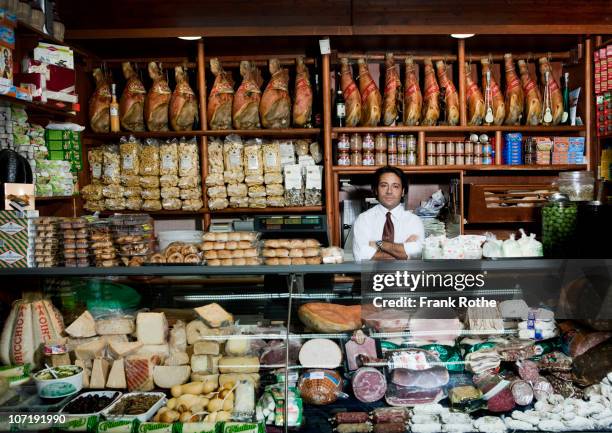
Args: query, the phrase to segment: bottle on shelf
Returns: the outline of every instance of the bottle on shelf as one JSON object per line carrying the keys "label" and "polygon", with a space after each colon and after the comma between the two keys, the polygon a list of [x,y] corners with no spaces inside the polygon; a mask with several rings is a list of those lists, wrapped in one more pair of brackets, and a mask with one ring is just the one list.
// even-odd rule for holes
{"label": "bottle on shelf", "polygon": [[116,92],[116,84],[113,83],[111,89],[112,87],[112,99],[110,105],[110,128],[111,132],[120,132],[119,108],[119,105],[117,101]]}
{"label": "bottle on shelf", "polygon": [[563,99],[563,103],[564,111],[562,117],[561,124],[568,124],[569,120],[570,101],[569,100],[569,72],[564,72]]}
{"label": "bottle on shelf", "polygon": [[[345,102],[342,90],[339,85],[336,94],[335,102],[334,106],[335,108],[334,112],[335,120],[335,126],[340,127],[345,126],[346,108]],[[339,79],[338,82],[339,84]]]}
{"label": "bottle on shelf", "polygon": [[319,77],[318,73],[315,73],[314,76],[315,83],[313,92],[312,113],[312,123],[314,128],[320,128],[322,123],[321,120],[321,105],[319,97],[320,93]]}

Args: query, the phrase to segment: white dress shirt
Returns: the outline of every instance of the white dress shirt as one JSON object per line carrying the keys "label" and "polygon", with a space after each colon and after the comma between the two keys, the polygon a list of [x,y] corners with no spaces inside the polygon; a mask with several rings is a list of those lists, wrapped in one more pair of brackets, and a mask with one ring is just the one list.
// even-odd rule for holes
{"label": "white dress shirt", "polygon": [[[389,210],[380,204],[360,214],[353,225],[353,253],[355,261],[370,260],[377,253],[377,248],[373,247],[368,244],[372,241],[377,241],[381,240],[386,220],[386,216]],[[394,227],[394,243],[402,243],[408,258],[419,256],[422,250],[424,238],[424,227],[420,218],[408,210],[404,209],[403,203],[391,210],[391,217]],[[417,240],[413,242],[405,242],[412,235],[416,235]]]}

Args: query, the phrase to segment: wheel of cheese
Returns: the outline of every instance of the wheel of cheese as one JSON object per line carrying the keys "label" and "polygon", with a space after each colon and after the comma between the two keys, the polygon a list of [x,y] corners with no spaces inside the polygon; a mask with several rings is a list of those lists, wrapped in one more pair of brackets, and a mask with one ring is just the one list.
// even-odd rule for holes
{"label": "wheel of cheese", "polygon": [[340,366],[342,359],[342,353],[340,348],[334,341],[327,339],[312,339],[303,344],[299,353],[299,360],[301,365],[306,368],[313,368],[334,369]]}

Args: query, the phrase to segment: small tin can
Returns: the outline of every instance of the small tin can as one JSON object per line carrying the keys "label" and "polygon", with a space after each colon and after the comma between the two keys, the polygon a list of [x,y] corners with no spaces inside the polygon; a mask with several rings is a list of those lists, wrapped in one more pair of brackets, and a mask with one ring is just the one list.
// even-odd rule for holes
{"label": "small tin can", "polygon": [[392,153],[397,153],[398,149],[398,139],[396,135],[394,134],[390,134],[387,138],[387,151],[390,155]]}
{"label": "small tin can", "polygon": [[440,166],[444,166],[446,162],[446,159],[444,155],[437,155],[436,160],[436,165]]}
{"label": "small tin can", "polygon": [[464,154],[468,155],[469,154],[474,154],[474,143],[471,141],[465,141],[464,144]]}
{"label": "small tin can", "polygon": [[403,166],[407,165],[407,154],[405,153],[398,153],[398,165]]}
{"label": "small tin can", "polygon": [[376,152],[375,157],[375,165],[377,165],[382,166],[387,165],[387,153],[385,152]]}
{"label": "small tin can", "polygon": [[407,151],[407,139],[406,135],[399,135],[397,145],[398,153],[406,153]]}
{"label": "small tin can", "polygon": [[426,164],[429,166],[435,166],[436,164],[436,156],[434,155],[428,155],[426,158]]}
{"label": "small tin can", "polygon": [[407,159],[407,165],[410,166],[416,166],[417,162],[417,157],[416,152],[408,152]]}
{"label": "small tin can", "polygon": [[436,153],[436,143],[433,141],[427,141],[426,144],[426,149],[427,155],[435,155]]}
{"label": "small tin can", "polygon": [[462,141],[457,141],[455,144],[455,155],[462,155],[465,153],[465,149],[464,142]]}
{"label": "small tin can", "polygon": [[374,166],[375,164],[375,157],[374,152],[370,151],[364,151],[363,154],[362,166]]}
{"label": "small tin can", "polygon": [[351,135],[350,140],[350,148],[352,152],[357,152],[362,150],[362,138],[360,134],[356,133],[355,133]]}
{"label": "small tin can", "polygon": [[438,141],[436,145],[436,152],[438,155],[445,154],[446,147],[445,142],[441,141]]}
{"label": "small tin can", "polygon": [[464,155],[456,155],[455,158],[455,164],[458,165],[465,165],[465,159]]}
{"label": "small tin can", "polygon": [[387,158],[387,164],[390,165],[398,165],[398,154],[396,153],[388,153]]}
{"label": "small tin can", "polygon": [[[363,137],[362,143],[362,147],[364,151],[373,151],[375,148],[374,138],[373,138],[372,134],[366,133]],[[365,160],[365,156],[364,154],[364,158]]]}
{"label": "small tin can", "polygon": [[483,145],[480,143],[475,143],[474,146],[474,155],[478,156],[482,156],[483,152]]}
{"label": "small tin can", "polygon": [[465,165],[473,165],[474,163],[474,156],[470,154],[471,155],[465,155],[464,160],[465,158]]}
{"label": "small tin can", "polygon": [[352,152],[350,158],[352,167],[353,166],[359,166],[363,165],[363,161],[362,154],[361,152]]}
{"label": "small tin can", "polygon": [[447,155],[446,158],[446,165],[455,165],[455,156],[454,154],[452,155]]}
{"label": "small tin can", "polygon": [[445,149],[446,149],[445,152],[447,155],[454,155],[455,153],[455,143],[451,141],[447,141]]}
{"label": "small tin can", "polygon": [[414,135],[408,135],[407,138],[407,151],[410,152],[416,152],[417,142],[417,141]]}
{"label": "small tin can", "polygon": [[348,151],[340,151],[338,154],[337,161],[337,165],[342,166],[349,166],[351,163],[351,159],[349,154]]}
{"label": "small tin can", "polygon": [[376,152],[382,152],[387,150],[387,139],[386,135],[382,133],[378,133],[375,138],[375,148]]}
{"label": "small tin can", "polygon": [[349,150],[350,148],[350,143],[349,138],[347,134],[341,134],[338,139],[337,143],[337,147],[338,151]]}

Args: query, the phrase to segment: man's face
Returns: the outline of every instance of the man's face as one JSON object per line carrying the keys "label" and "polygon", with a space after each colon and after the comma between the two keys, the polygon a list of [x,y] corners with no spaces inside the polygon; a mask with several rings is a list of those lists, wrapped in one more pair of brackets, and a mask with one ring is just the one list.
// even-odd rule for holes
{"label": "man's face", "polygon": [[404,193],[401,180],[395,173],[384,173],[380,178],[377,191],[377,197],[379,202],[386,208],[390,210],[396,207],[400,202]]}

